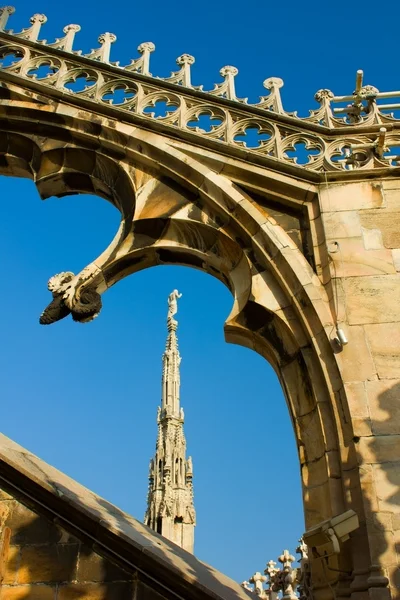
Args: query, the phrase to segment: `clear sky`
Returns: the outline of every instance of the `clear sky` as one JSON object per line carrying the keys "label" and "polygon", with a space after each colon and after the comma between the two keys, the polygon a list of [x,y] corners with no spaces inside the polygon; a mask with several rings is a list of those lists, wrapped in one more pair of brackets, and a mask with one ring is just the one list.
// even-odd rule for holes
{"label": "clear sky", "polygon": [[[157,406],[160,401],[161,360],[166,338],[167,296],[174,287],[184,293],[179,305],[179,341],[182,358],[181,399],[185,412],[188,449],[194,461],[195,502],[198,520],[195,536],[195,554],[240,582],[288,547],[293,552],[304,528],[298,461],[290,419],[277,377],[264,359],[249,350],[224,343],[223,324],[233,304],[230,292],[210,276],[187,268],[161,267],[140,272],[119,283],[104,296],[102,315],[91,324],[82,325],[67,319],[49,327],[39,326],[38,317],[51,298],[46,286],[49,276],[68,269],[77,273],[107,246],[118,226],[119,214],[104,200],[83,195],[41,202],[32,181],[1,178],[0,183],[0,245],[3,283],[0,299],[2,432],[137,518],[143,519],[147,489],[148,463],[155,447]],[[207,0],[197,3],[131,2],[114,4],[100,0],[71,1],[64,3],[38,0],[20,2],[9,24],[16,32],[29,25],[29,17],[36,12],[45,12],[49,20],[41,33],[49,42],[62,35],[62,26],[78,22],[82,27],[74,46],[86,52],[97,46],[97,36],[107,30],[119,36],[112,49],[112,59],[127,64],[141,41],[153,41],[157,46],[150,65],[153,75],[166,76],[176,68],[175,57],[187,52],[197,57],[192,72],[193,83],[209,89],[220,80],[219,69],[226,64],[238,67],[237,93],[254,101],[263,93],[262,80],[273,75],[285,79],[283,94],[285,108],[303,115],[316,106],[312,96],[319,88],[330,88],[337,94],[349,94],[354,89],[356,69],[365,69],[365,80],[383,91],[400,87],[386,58],[397,54],[399,6],[393,3],[381,29],[372,20],[377,5],[367,0],[362,7],[293,2]]]}

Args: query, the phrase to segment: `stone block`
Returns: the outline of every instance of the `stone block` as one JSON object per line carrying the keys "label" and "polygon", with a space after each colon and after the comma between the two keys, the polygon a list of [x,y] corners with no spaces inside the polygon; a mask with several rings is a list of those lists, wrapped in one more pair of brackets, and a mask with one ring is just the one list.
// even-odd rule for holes
{"label": "stone block", "polygon": [[331,270],[332,276],[339,277],[357,277],[370,275],[389,274],[394,274],[395,270],[391,251],[385,248],[369,249],[365,248],[365,239],[359,238],[337,239],[338,245],[338,250],[331,253]]}
{"label": "stone block", "polygon": [[348,318],[348,322],[353,325],[358,324],[393,322],[400,321],[400,303],[397,298],[400,298],[400,277],[397,275],[384,275],[380,276],[360,277],[352,277],[344,280],[343,285],[346,296],[346,301]]}
{"label": "stone block", "polygon": [[394,541],[393,534],[388,531],[376,532],[373,533],[368,532],[368,536],[370,544],[371,557],[371,561],[373,564],[396,565],[397,563],[397,556]]}
{"label": "stone block", "polygon": [[354,435],[359,437],[364,436],[368,436],[372,435],[371,420],[369,419],[355,417],[352,420],[353,431]]}
{"label": "stone block", "polygon": [[382,210],[360,211],[360,220],[362,227],[368,230],[380,230],[382,237],[384,248],[400,248],[400,228],[399,223],[400,219],[400,215],[388,210]]}
{"label": "stone block", "polygon": [[393,529],[392,517],[392,513],[388,512],[374,512],[366,519],[369,525],[372,529],[382,531],[392,531]]}
{"label": "stone block", "polygon": [[397,187],[389,190],[384,191],[385,200],[385,204],[388,210],[392,212],[400,212],[400,192],[399,183],[397,182]]}
{"label": "stone block", "polygon": [[351,211],[362,209],[380,208],[384,206],[384,197],[382,187],[380,183],[368,182],[359,183],[331,184],[328,188],[324,188],[320,194],[322,212]]}
{"label": "stone block", "polygon": [[361,228],[360,219],[358,211],[353,211],[344,211],[328,213],[323,213],[323,219],[327,240],[335,240],[338,238],[352,238],[361,236]]}
{"label": "stone block", "polygon": [[306,463],[301,466],[301,471],[303,484],[308,487],[317,486],[325,483],[328,479],[327,464],[325,456],[312,462]]}
{"label": "stone block", "polygon": [[[396,514],[400,514],[400,463],[398,460],[399,455],[398,448],[393,447],[392,450],[394,454],[393,462],[389,462],[373,465],[373,471],[379,507],[379,511],[388,511]],[[395,462],[397,457],[397,462]]]}
{"label": "stone block", "polygon": [[378,434],[400,434],[400,378],[398,381],[394,380],[379,380],[366,383],[367,394],[369,410],[371,416],[373,433]]}
{"label": "stone block", "polygon": [[400,205],[400,181],[398,177],[395,177],[391,178],[385,178],[382,182],[385,195],[388,191],[394,190],[398,192],[399,198],[399,207]]}
{"label": "stone block", "polygon": [[372,359],[370,350],[368,346],[364,328],[359,326],[349,326],[343,328],[348,339],[349,343],[343,347],[342,351],[336,354],[337,362],[344,382],[361,381],[376,379],[376,369]]}
{"label": "stone block", "polygon": [[332,500],[331,496],[331,492],[328,481],[323,484],[315,487],[310,488],[304,487],[303,492],[306,530],[329,518],[332,514],[331,509],[331,504]]}
{"label": "stone block", "polygon": [[122,581],[127,581],[132,580],[132,576],[110,561],[85,547],[80,550],[78,567],[76,578],[78,582],[99,582]]}
{"label": "stone block", "polygon": [[400,533],[400,512],[396,514],[393,514],[392,518],[393,526],[393,530],[395,531],[399,531]]}
{"label": "stone block", "polygon": [[382,249],[384,246],[383,242],[382,233],[380,229],[370,229],[362,227],[362,237],[365,249],[368,250],[373,250]]}
{"label": "stone block", "polygon": [[7,586],[2,586],[0,593],[0,600],[52,600],[56,598],[56,587],[47,585],[19,585],[11,587]]}
{"label": "stone block", "polygon": [[295,425],[299,439],[304,446],[306,453],[306,462],[312,462],[322,457],[325,452],[325,442],[323,432],[321,426],[320,416],[318,411],[314,408],[310,413],[295,419]]}
{"label": "stone block", "polygon": [[[379,378],[384,379],[400,379],[400,322],[396,323],[384,323],[369,325],[365,326],[366,335]],[[400,295],[396,300],[400,308]]]}
{"label": "stone block", "polygon": [[400,595],[399,594],[400,590],[400,569],[398,565],[390,567],[389,567],[387,571],[387,575],[389,579],[390,584],[392,587],[394,594]]}
{"label": "stone block", "polygon": [[5,526],[10,517],[10,513],[11,513],[14,507],[15,503],[11,501],[1,501],[0,504],[0,530]]}
{"label": "stone block", "polygon": [[30,544],[56,543],[62,538],[62,530],[44,517],[39,515],[18,502],[8,516],[4,524],[11,529],[12,534],[11,543],[19,545]]}
{"label": "stone block", "polygon": [[344,384],[348,404],[349,410],[351,417],[364,418],[369,418],[370,415],[369,410],[366,391],[364,382],[358,381],[348,382]]}
{"label": "stone block", "polygon": [[[9,546],[6,550],[2,547],[2,552],[4,552],[4,563],[0,567],[0,572],[2,576],[2,584],[15,584],[17,580],[17,576],[20,559],[20,548],[17,546]],[[2,546],[4,542],[4,533],[1,539]]]}
{"label": "stone block", "polygon": [[24,546],[21,550],[21,561],[18,573],[18,583],[64,582],[73,580],[76,576],[76,567],[79,545],[75,544],[48,544],[50,545],[30,546]]}
{"label": "stone block", "polygon": [[395,269],[398,273],[400,270],[400,249],[392,249],[392,257]]}
{"label": "stone block", "polygon": [[400,435],[374,435],[376,436],[363,437],[362,436],[356,446],[358,454],[364,463],[372,464],[376,464],[399,460],[400,456]]}
{"label": "stone block", "polygon": [[74,583],[59,586],[58,591],[57,600],[77,600],[78,598],[84,600],[132,600],[134,597],[134,584],[130,582],[116,582],[114,583],[101,584],[99,583],[73,584]]}

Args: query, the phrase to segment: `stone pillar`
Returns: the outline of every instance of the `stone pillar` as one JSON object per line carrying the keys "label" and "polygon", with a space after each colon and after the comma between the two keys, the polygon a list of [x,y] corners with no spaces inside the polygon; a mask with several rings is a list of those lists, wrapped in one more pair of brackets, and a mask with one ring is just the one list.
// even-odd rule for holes
{"label": "stone pillar", "polygon": [[[345,334],[349,344],[336,348],[336,357],[349,407],[349,429],[345,432],[343,454],[344,459],[345,491],[349,508],[356,510],[360,519],[360,528],[352,537],[352,551],[355,568],[352,577],[353,598],[400,598],[399,544],[400,540],[400,179],[382,181],[324,185],[321,194],[321,217],[326,239],[326,261],[320,265],[326,287],[331,289],[331,301],[339,326]],[[389,579],[390,591],[382,587]]]}

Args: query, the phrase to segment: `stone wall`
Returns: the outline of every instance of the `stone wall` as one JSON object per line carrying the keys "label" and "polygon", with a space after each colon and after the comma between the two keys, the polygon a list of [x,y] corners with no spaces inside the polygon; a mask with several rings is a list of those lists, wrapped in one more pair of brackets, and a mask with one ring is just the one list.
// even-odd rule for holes
{"label": "stone wall", "polygon": [[7,600],[103,600],[162,600],[162,596],[138,578],[137,573],[129,572],[94,551],[91,547],[50,520],[36,513],[4,490],[0,490],[0,600]]}
{"label": "stone wall", "polygon": [[[343,442],[350,447],[354,442],[355,454],[347,456],[346,493],[353,506],[357,511],[357,502],[361,503],[359,514],[365,514],[364,531],[369,540],[359,539],[360,554],[370,547],[370,579],[387,576],[391,582],[393,599],[400,595],[400,328],[400,180],[330,185],[321,192],[321,215],[327,241],[327,257],[320,271],[325,272],[326,284],[331,286],[332,301],[338,316],[338,320],[349,341],[336,355],[349,406],[351,425]],[[386,598],[385,591],[381,590],[379,598]],[[383,565],[383,570],[374,569],[374,565]],[[356,490],[361,485],[361,496]]]}

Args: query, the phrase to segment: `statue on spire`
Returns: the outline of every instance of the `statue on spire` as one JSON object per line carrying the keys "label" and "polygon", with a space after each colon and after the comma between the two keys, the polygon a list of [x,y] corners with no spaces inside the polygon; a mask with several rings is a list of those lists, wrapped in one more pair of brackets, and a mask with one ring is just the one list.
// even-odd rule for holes
{"label": "statue on spire", "polygon": [[173,319],[173,317],[177,312],[178,311],[177,300],[178,299],[182,297],[182,293],[179,293],[178,290],[174,289],[168,298],[168,311],[167,320]]}

